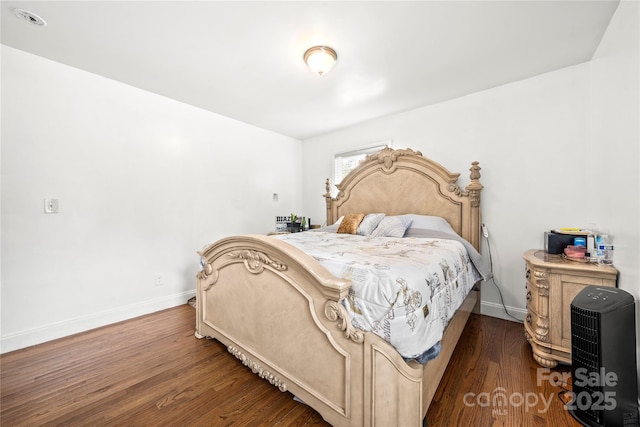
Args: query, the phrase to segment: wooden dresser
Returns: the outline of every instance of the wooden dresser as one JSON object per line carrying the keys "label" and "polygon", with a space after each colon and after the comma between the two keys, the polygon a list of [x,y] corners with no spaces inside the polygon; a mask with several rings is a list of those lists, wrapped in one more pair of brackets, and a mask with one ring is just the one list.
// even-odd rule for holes
{"label": "wooden dresser", "polygon": [[543,250],[534,250],[526,251],[523,256],[526,263],[526,283],[527,313],[524,324],[526,337],[531,345],[534,359],[544,367],[555,367],[558,363],[571,364],[571,328],[570,305],[575,296],[586,286],[592,285],[616,287],[617,271],[613,266],[589,263],[567,259],[560,255],[551,255]]}

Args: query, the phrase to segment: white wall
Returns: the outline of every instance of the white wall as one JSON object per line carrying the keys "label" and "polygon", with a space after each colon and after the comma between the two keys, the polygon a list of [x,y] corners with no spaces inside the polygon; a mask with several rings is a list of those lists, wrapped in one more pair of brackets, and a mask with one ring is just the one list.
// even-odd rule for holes
{"label": "white wall", "polygon": [[[275,215],[301,210],[301,188],[288,178],[301,175],[301,143],[295,140],[2,45],[2,204],[1,331],[3,352],[183,303],[194,293],[199,250],[207,243],[234,233],[263,233],[273,229]],[[43,198],[59,198],[59,214],[43,214]],[[162,286],[155,286],[155,274],[162,276]],[[279,203],[272,200],[273,192],[279,193]]]}
{"label": "white wall", "polygon": [[634,295],[636,300],[636,337],[638,372],[638,382],[640,387],[640,297],[640,122],[640,57],[640,9],[638,1],[622,1],[613,17],[609,26],[591,63],[592,118],[591,123],[591,163],[597,165],[598,179],[591,180],[589,207],[608,227],[614,239],[614,264],[619,270],[619,286]]}
{"label": "white wall", "polygon": [[[483,221],[488,227],[496,277],[512,314],[521,315],[525,312],[524,265],[521,255],[526,249],[543,247],[543,231],[556,227],[596,225],[612,235],[615,248],[614,263],[619,271],[618,285],[640,301],[640,131],[639,3],[622,0],[592,61],[582,64],[439,104],[383,118],[326,135],[303,141],[303,167],[305,171],[303,190],[305,212],[312,217],[324,217],[323,181],[331,175],[331,160],[334,153],[392,138],[394,148],[410,147],[437,161],[454,172],[461,172],[464,185],[468,182],[468,168],[471,161],[478,160],[482,169],[481,181],[485,186],[482,196]],[[501,309],[495,287],[486,284],[483,288],[483,313],[508,318]],[[639,369],[640,374],[640,328],[636,325]],[[482,253],[488,255],[486,241]]]}
{"label": "white wall", "polygon": [[[394,146],[415,148],[457,173],[465,185],[471,160],[481,161],[483,185],[483,218],[488,227],[496,277],[508,305],[517,316],[525,312],[522,251],[542,245],[542,232],[553,227],[596,224],[613,234],[616,249],[615,264],[620,271],[619,285],[640,299],[640,207],[638,104],[638,2],[622,1],[593,61],[447,102],[383,118],[301,143],[294,140],[4,46],[2,50],[1,211],[1,351],[6,351],[181,303],[193,294],[198,249],[208,242],[233,233],[260,233],[273,228],[273,216],[297,210],[318,223],[324,221],[324,180],[331,175],[332,154],[392,139]],[[483,311],[504,318],[495,288],[484,286]],[[60,199],[60,214],[44,215],[42,202],[46,196]],[[596,180],[591,177],[596,163],[607,171]],[[291,187],[290,176],[302,176],[302,186]],[[163,286],[154,286],[154,274],[162,274]],[[279,193],[279,203],[272,202],[273,192]]]}
{"label": "white wall", "polygon": [[[480,162],[483,186],[482,203],[483,222],[488,226],[495,275],[502,289],[506,305],[512,308],[512,313],[520,318],[525,308],[525,287],[523,251],[543,246],[543,232],[555,227],[581,225],[597,220],[584,208],[587,191],[581,171],[588,161],[589,82],[589,65],[583,64],[435,105],[388,117],[303,142],[304,196],[305,212],[314,217],[324,213],[323,199],[319,195],[324,180],[331,175],[331,153],[391,138],[395,148],[412,147],[455,172],[460,172],[462,186],[469,182],[469,167],[474,159]],[[483,311],[498,316],[503,314],[494,285],[486,285],[483,289]],[[314,164],[313,159],[328,159]],[[484,253],[488,254],[485,241]]]}

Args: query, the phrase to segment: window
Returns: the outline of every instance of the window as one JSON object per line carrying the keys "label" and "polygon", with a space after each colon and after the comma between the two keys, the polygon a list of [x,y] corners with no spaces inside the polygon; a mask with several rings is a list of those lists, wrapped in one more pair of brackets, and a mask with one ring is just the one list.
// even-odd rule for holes
{"label": "window", "polygon": [[351,170],[355,169],[359,164],[369,154],[376,153],[386,147],[390,147],[390,141],[385,144],[377,144],[377,145],[351,151],[337,154],[334,155],[333,189],[333,193],[336,193],[335,184],[341,182]]}

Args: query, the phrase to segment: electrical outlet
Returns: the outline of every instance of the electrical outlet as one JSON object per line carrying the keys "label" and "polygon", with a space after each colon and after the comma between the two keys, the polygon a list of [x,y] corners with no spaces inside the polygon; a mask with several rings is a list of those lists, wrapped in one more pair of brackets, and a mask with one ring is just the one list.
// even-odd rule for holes
{"label": "electrical outlet", "polygon": [[47,214],[58,213],[59,211],[59,203],[58,199],[53,199],[47,198],[45,199],[44,200],[44,212]]}
{"label": "electrical outlet", "polygon": [[161,274],[155,274],[154,277],[154,285],[157,286],[161,286],[163,285],[162,276]]}
{"label": "electrical outlet", "polygon": [[488,229],[485,224],[482,224],[482,232],[484,237],[487,238],[489,237],[489,234]]}

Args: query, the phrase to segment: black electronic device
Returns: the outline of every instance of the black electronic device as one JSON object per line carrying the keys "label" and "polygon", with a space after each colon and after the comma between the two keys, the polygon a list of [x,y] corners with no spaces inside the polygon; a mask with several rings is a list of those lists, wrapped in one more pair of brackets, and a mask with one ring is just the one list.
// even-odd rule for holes
{"label": "black electronic device", "polygon": [[549,254],[563,254],[566,247],[570,245],[574,245],[575,237],[586,237],[582,234],[571,234],[559,233],[551,231],[544,233],[544,240],[545,251]]}
{"label": "black electronic device", "polygon": [[620,289],[594,286],[587,286],[573,299],[571,307],[572,371],[572,401],[568,403],[568,408],[573,417],[584,426],[639,427],[636,351],[636,340],[635,301],[632,295]]}

